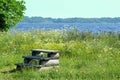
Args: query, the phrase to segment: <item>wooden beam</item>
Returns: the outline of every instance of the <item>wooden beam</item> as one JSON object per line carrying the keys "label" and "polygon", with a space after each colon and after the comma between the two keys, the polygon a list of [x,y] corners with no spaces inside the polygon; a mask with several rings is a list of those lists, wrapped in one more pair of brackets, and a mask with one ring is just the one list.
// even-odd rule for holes
{"label": "wooden beam", "polygon": [[57,53],[59,51],[57,50],[50,50],[38,49],[32,49],[32,51],[40,52],[51,53]]}
{"label": "wooden beam", "polygon": [[42,61],[41,60],[40,65],[51,66],[55,65],[59,65],[59,60],[58,59],[54,59],[54,60]]}

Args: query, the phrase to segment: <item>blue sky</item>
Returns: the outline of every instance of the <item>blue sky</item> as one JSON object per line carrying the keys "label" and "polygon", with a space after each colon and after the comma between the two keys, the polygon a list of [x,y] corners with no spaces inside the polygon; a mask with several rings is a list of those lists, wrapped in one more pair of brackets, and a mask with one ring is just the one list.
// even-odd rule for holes
{"label": "blue sky", "polygon": [[25,5],[27,9],[25,12],[25,16],[39,16],[44,17],[61,18],[78,17],[90,18],[93,17],[91,18],[98,17],[120,17],[120,0],[25,0],[26,4]]}

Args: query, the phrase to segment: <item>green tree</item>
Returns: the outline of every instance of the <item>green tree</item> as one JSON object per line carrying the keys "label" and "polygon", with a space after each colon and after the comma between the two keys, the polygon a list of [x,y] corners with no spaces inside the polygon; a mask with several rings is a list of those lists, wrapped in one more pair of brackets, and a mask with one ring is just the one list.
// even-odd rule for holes
{"label": "green tree", "polygon": [[22,17],[23,19],[24,14],[24,10],[26,9],[24,5],[25,4],[24,0],[0,0],[0,31],[7,31],[11,28],[9,27],[14,27],[20,20],[21,22]]}

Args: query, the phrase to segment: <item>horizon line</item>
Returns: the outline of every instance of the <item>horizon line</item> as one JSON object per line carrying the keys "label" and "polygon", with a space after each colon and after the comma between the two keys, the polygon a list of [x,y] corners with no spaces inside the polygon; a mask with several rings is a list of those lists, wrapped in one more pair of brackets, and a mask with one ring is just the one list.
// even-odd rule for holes
{"label": "horizon line", "polygon": [[118,17],[117,16],[113,17],[105,17],[107,16],[103,17],[48,17],[36,16],[30,16],[24,15],[25,18],[25,16],[30,18],[33,17],[38,17],[47,18],[51,18],[55,19],[59,18],[64,19],[69,18],[120,18],[120,16]]}

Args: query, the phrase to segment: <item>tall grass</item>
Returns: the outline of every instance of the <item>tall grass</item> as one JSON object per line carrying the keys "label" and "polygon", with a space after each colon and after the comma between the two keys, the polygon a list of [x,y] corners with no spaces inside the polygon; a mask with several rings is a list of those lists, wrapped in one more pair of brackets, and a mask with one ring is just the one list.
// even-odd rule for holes
{"label": "tall grass", "polygon": [[[12,33],[0,32],[0,80],[119,80],[120,78],[120,47],[120,33],[102,33],[94,34],[90,32],[79,32],[79,31],[75,29],[70,29],[72,30],[64,31],[59,31],[55,30],[53,31],[41,31],[37,30],[32,32],[20,32],[16,31]],[[59,50],[60,52],[60,67],[61,68],[42,71],[28,70],[19,71],[11,73],[7,73],[5,74],[1,72],[8,71],[14,69],[15,69],[15,63],[23,62],[22,56],[27,55],[31,55],[30,50],[34,48],[47,49]]]}

